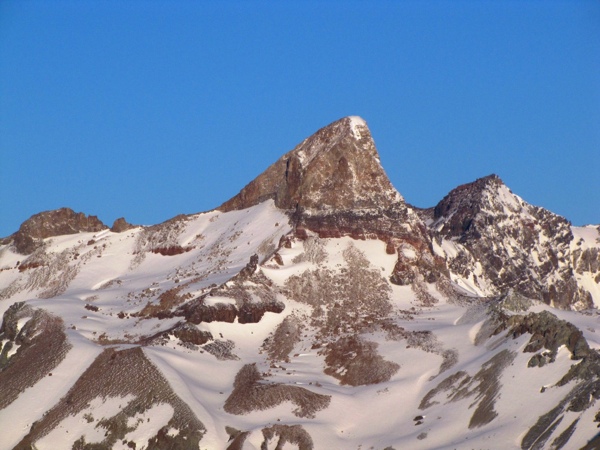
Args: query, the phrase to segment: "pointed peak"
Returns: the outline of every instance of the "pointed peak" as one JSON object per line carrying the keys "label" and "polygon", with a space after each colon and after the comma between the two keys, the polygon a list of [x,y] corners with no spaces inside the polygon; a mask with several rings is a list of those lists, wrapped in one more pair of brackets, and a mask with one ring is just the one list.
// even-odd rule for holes
{"label": "pointed peak", "polygon": [[243,189],[239,194],[222,205],[219,209],[224,210],[242,209],[252,206],[268,199],[273,199],[278,207],[287,210],[299,208],[321,211],[326,210],[363,209],[385,207],[404,201],[399,193],[395,190],[381,166],[377,150],[365,121],[356,115],[340,119],[319,130],[282,157]]}
{"label": "pointed peak", "polygon": [[443,227],[447,236],[457,236],[472,228],[472,224],[478,217],[527,213],[526,210],[529,205],[511,191],[495,173],[466,184],[460,185],[451,191],[435,206],[433,218],[435,227]]}
{"label": "pointed peak", "polygon": [[[315,132],[292,150],[283,156],[282,158],[297,156],[303,167],[308,166],[314,158],[320,153],[329,151],[339,143],[343,141],[348,141],[360,144],[358,148],[375,147],[370,131],[365,120],[358,116],[347,116],[331,123]],[[379,157],[375,149],[375,156],[379,161]]]}
{"label": "pointed peak", "polygon": [[504,185],[503,182],[497,174],[491,174],[484,177],[479,178],[472,182],[463,184],[458,186],[451,191],[448,195],[452,195],[458,193],[466,193],[475,194],[480,192],[490,187],[496,187]]}
{"label": "pointed peak", "polygon": [[448,236],[456,236],[470,228],[472,223],[479,221],[486,226],[492,226],[502,218],[510,217],[514,218],[518,216],[521,223],[531,223],[536,221],[553,222],[556,229],[558,223],[563,224],[568,223],[567,219],[541,207],[531,205],[510,190],[497,175],[490,175],[458,187],[454,189],[437,204],[434,209],[432,226],[440,230]]}
{"label": "pointed peak", "polygon": [[366,128],[368,131],[368,127],[367,124],[365,120],[358,116],[350,116],[346,118],[350,123],[350,127],[354,135],[357,139],[361,139],[361,132]]}
{"label": "pointed peak", "polygon": [[498,175],[494,174],[490,174],[490,175],[480,178],[476,180],[472,183],[471,184],[483,186],[498,186],[505,185],[504,183]]}

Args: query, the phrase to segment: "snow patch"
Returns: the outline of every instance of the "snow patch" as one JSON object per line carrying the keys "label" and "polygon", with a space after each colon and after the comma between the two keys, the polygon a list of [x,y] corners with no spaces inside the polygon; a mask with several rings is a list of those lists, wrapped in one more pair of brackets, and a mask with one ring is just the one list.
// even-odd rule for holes
{"label": "snow patch", "polygon": [[359,140],[362,138],[361,129],[367,128],[367,125],[365,121],[361,117],[357,116],[349,116],[350,122],[350,126],[353,134],[356,139]]}
{"label": "snow patch", "polygon": [[[113,448],[113,450],[130,450],[129,442],[133,441],[136,445],[136,448],[142,448],[148,443],[149,439],[155,436],[163,426],[167,425],[169,421],[173,416],[174,410],[172,406],[164,403],[153,406],[141,414],[139,413],[128,419],[128,427],[135,429],[125,436],[123,441],[118,442]],[[175,429],[168,430],[171,436],[176,436],[180,430]],[[122,442],[127,441],[127,445]]]}

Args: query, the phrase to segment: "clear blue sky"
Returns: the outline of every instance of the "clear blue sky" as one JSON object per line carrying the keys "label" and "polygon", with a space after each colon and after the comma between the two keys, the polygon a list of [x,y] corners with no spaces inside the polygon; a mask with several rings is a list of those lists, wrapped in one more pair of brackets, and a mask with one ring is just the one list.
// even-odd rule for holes
{"label": "clear blue sky", "polygon": [[155,224],[176,215],[212,209],[235,194],[276,159],[319,128],[346,115],[360,115],[368,122],[390,180],[411,204],[423,207],[433,206],[453,187],[496,172],[513,191],[529,202],[565,216],[575,224],[600,223],[600,1],[272,1],[20,1],[0,0],[0,236],[10,235],[31,214],[64,206],[98,216],[109,225],[121,215],[134,224]]}

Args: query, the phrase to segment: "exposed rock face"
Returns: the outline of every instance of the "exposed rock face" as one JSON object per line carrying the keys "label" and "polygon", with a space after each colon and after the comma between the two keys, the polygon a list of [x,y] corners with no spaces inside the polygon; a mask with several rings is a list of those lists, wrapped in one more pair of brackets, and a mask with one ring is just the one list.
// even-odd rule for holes
{"label": "exposed rock face", "polygon": [[222,205],[219,209],[225,211],[248,208],[268,199],[274,199],[277,207],[288,210],[300,208],[320,211],[357,209],[377,207],[385,208],[404,200],[391,184],[380,163],[371,134],[365,122],[358,117],[346,117],[321,129],[282,157],[243,189],[240,193]]}
{"label": "exposed rock face", "polygon": [[111,232],[121,233],[137,227],[137,225],[134,225],[129,223],[125,220],[126,219],[122,217],[115,220],[111,228]]}
{"label": "exposed rock face", "polygon": [[323,238],[333,238],[349,236],[355,239],[378,239],[387,243],[389,253],[398,253],[401,260],[400,247],[408,249],[408,253],[415,254],[420,264],[398,264],[392,281],[398,284],[410,284],[421,272],[426,278],[436,280],[446,269],[433,255],[427,227],[392,185],[383,169],[370,132],[365,122],[357,117],[346,117],[321,129],[282,157],[243,189],[239,194],[223,204],[219,209],[226,211],[246,208],[269,199],[274,199],[276,206],[289,211],[298,237],[305,238],[312,232]]}
{"label": "exposed rock face", "polygon": [[[274,294],[275,288],[272,282],[260,272],[256,272],[259,258],[256,254],[251,257],[249,262],[238,274],[231,278],[229,282],[213,289],[208,293],[192,300],[176,310],[173,315],[185,317],[187,321],[195,324],[208,323],[215,321],[233,323],[236,319],[241,324],[260,322],[266,312],[280,313],[285,309],[285,305],[276,299]],[[206,304],[206,299],[211,296],[221,296],[233,300],[236,304],[224,303]]]}
{"label": "exposed rock face", "polygon": [[[430,228],[434,238],[440,243],[444,240],[453,242],[458,250],[456,255],[446,255],[448,267],[454,273],[466,279],[471,279],[476,286],[492,294],[500,294],[512,289],[527,297],[537,299],[561,308],[575,306],[583,309],[592,305],[591,295],[578,286],[573,274],[575,269],[570,247],[573,236],[570,224],[567,220],[542,208],[530,205],[512,193],[495,174],[455,188],[435,207]],[[595,259],[592,254],[584,256],[591,261]]]}
{"label": "exposed rock face", "polygon": [[77,213],[68,208],[62,208],[57,210],[48,211],[36,214],[21,224],[19,229],[12,237],[13,243],[17,251],[22,254],[31,254],[34,250],[40,246],[40,240],[54,236],[73,234],[81,232],[97,232],[108,228],[95,216],[87,216],[82,212]]}
{"label": "exposed rock face", "polygon": [[141,340],[138,343],[145,345],[160,345],[169,342],[170,338],[173,337],[179,339],[183,345],[196,346],[204,345],[206,343],[214,340],[213,335],[207,331],[201,331],[191,323],[181,322],[168,330],[162,331],[155,335]]}

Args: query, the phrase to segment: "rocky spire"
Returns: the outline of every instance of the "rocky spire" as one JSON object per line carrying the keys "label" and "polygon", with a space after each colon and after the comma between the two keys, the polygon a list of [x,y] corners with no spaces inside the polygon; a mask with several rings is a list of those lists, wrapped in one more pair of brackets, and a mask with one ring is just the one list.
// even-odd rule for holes
{"label": "rocky spire", "polygon": [[223,211],[242,209],[255,205],[268,199],[273,199],[278,207],[286,210],[301,209],[319,210],[323,211],[378,208],[386,208],[396,203],[403,202],[402,198],[392,185],[382,167],[370,132],[364,120],[358,117],[345,117],[321,129],[284,155],[254,180],[242,189],[240,193],[222,205],[219,209]]}

